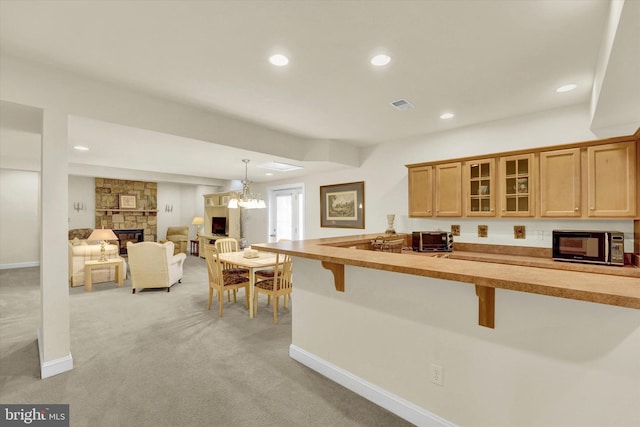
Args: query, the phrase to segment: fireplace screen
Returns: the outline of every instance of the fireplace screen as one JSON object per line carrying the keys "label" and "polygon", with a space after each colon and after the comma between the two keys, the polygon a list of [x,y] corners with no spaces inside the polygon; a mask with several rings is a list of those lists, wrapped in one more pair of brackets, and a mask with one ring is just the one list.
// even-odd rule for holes
{"label": "fireplace screen", "polygon": [[126,230],[112,230],[118,236],[119,240],[119,255],[127,255],[127,242],[131,241],[135,243],[142,242],[144,241],[144,229],[130,229]]}

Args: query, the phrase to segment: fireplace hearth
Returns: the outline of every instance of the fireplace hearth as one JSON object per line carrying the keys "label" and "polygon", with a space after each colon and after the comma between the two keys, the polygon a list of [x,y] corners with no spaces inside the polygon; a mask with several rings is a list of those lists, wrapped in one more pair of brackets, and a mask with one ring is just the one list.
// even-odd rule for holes
{"label": "fireplace hearth", "polygon": [[116,230],[114,229],[113,231],[119,239],[119,254],[127,256],[127,242],[132,241],[130,242],[136,243],[144,241],[144,229],[126,229]]}

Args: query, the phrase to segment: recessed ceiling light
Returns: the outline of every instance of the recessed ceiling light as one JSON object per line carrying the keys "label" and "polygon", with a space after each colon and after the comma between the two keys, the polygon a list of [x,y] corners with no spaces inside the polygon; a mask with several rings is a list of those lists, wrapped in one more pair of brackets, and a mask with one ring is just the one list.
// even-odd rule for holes
{"label": "recessed ceiling light", "polygon": [[385,54],[378,54],[371,59],[371,64],[375,66],[384,66],[388,64],[391,60],[391,57]]}
{"label": "recessed ceiling light", "polygon": [[265,173],[266,176],[273,176],[274,174],[270,172]]}
{"label": "recessed ceiling light", "polygon": [[561,93],[563,92],[567,92],[576,89],[577,85],[575,84],[568,84],[557,88],[556,91],[557,92]]}
{"label": "recessed ceiling light", "polygon": [[265,163],[256,165],[256,167],[275,171],[282,172],[287,172],[296,170],[303,169],[302,167],[294,165],[278,162],[267,162]]}
{"label": "recessed ceiling light", "polygon": [[440,115],[440,118],[443,119],[450,119],[454,117],[454,114],[449,112],[448,112]]}
{"label": "recessed ceiling light", "polygon": [[74,149],[80,151],[89,151],[89,148],[84,146],[73,146]]}
{"label": "recessed ceiling light", "polygon": [[273,65],[278,66],[284,66],[288,64],[289,62],[288,58],[284,55],[280,54],[274,54],[269,58],[269,62]]}

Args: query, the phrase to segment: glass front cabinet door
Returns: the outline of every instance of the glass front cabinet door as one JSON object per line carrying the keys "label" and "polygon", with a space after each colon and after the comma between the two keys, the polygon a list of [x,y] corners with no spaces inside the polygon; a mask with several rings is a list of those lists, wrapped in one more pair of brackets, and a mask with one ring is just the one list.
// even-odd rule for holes
{"label": "glass front cabinet door", "polygon": [[466,216],[495,216],[495,159],[484,159],[482,160],[474,160],[465,162],[464,166],[465,204],[465,208]]}
{"label": "glass front cabinet door", "polygon": [[500,158],[501,200],[501,216],[532,216],[535,214],[534,207],[534,184],[535,180],[533,163],[534,155],[532,154],[519,155],[504,157]]}

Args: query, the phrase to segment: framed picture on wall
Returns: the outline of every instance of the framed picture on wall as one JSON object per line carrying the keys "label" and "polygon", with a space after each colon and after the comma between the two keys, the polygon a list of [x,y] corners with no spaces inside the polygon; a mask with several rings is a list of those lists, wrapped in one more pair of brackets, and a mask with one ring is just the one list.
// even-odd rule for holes
{"label": "framed picture on wall", "polygon": [[120,209],[135,209],[136,207],[136,196],[134,195],[121,195],[119,196],[120,202]]}
{"label": "framed picture on wall", "polygon": [[320,186],[320,209],[321,227],[346,228],[365,228],[364,216],[365,212],[364,199],[364,181],[358,182]]}

